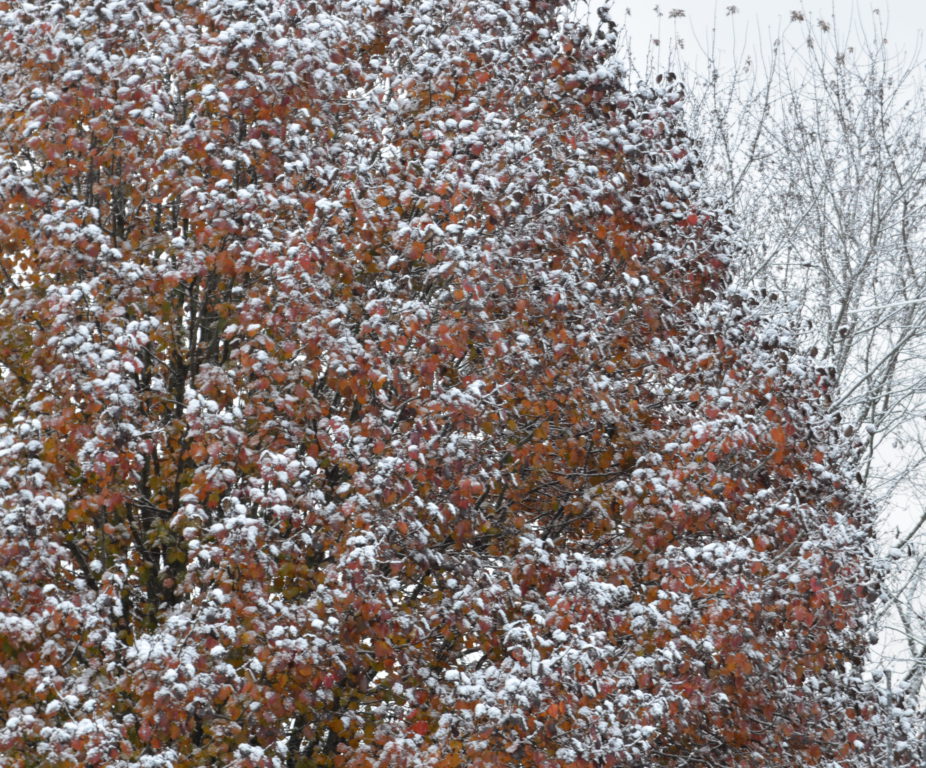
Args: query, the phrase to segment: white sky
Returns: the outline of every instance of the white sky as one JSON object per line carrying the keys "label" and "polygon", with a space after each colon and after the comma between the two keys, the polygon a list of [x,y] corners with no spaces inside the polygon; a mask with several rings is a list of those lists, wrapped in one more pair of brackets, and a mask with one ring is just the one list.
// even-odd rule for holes
{"label": "white sky", "polygon": [[[648,40],[661,39],[663,44],[657,50],[651,46],[649,50],[665,57],[671,37],[682,38],[687,56],[694,54],[712,38],[712,29],[716,29],[719,58],[732,58],[735,50],[748,55],[757,52],[760,42],[765,44],[781,35],[788,25],[792,10],[800,10],[813,19],[835,22],[843,37],[854,29],[870,32],[880,23],[890,46],[909,57],[918,52],[922,55],[923,32],[926,28],[926,0],[891,0],[887,2],[869,2],[865,0],[727,0],[670,0],[635,2],[628,0],[616,0],[613,5],[612,18],[626,25],[635,59],[642,59],[646,53]],[[684,11],[684,16],[670,19],[670,12],[676,9]],[[734,4],[738,12],[728,16],[726,9]]]}

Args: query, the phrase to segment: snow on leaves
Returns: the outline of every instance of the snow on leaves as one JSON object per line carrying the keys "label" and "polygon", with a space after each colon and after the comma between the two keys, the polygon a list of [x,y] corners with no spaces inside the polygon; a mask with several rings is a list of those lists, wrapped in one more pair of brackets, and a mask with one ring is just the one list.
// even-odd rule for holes
{"label": "snow on leaves", "polygon": [[0,315],[0,650],[0,746],[6,765],[107,766],[469,766],[794,765],[846,758],[854,749],[846,725],[843,677],[864,654],[866,602],[876,575],[867,572],[868,513],[841,469],[852,457],[825,415],[828,378],[802,358],[758,305],[723,288],[732,246],[717,220],[699,208],[688,143],[677,127],[678,91],[628,88],[613,57],[613,38],[563,19],[561,3],[521,0],[421,3],[295,0],[29,3],[2,1],[0,245],[4,285]]}

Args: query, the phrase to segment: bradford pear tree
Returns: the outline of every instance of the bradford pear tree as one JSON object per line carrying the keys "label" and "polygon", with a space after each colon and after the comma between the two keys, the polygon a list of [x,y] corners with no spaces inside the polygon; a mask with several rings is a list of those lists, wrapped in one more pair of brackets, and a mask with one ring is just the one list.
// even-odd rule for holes
{"label": "bradford pear tree", "polygon": [[734,244],[699,200],[676,88],[628,88],[614,56],[614,32],[571,23],[564,3],[539,0],[173,0],[72,0],[66,3],[0,0],[0,242],[3,277],[0,320],[0,766],[16,766],[288,766],[764,766],[864,764],[872,703],[860,686],[873,584],[869,511],[846,469],[858,448],[840,438],[825,410],[830,382],[759,303],[725,288]]}
{"label": "bradford pear tree", "polygon": [[885,601],[877,621],[883,638],[872,668],[893,669],[893,682],[886,675],[882,697],[920,699],[911,709],[923,711],[923,681],[926,676],[926,622],[922,604],[924,575],[922,492],[926,457],[921,425],[926,411],[924,364],[926,329],[926,289],[923,282],[926,174],[922,51],[901,52],[880,12],[818,18],[797,10],[767,45],[741,47],[740,57],[719,56],[723,38],[744,41],[735,6],[728,6],[729,32],[714,32],[702,47],[707,61],[696,66],[683,64],[693,45],[653,47],[670,55],[687,86],[685,124],[699,151],[702,193],[718,198],[733,211],[743,252],[736,265],[737,281],[780,294],[803,323],[799,333],[807,348],[817,347],[833,371],[838,394],[829,408],[841,414],[844,428],[866,435],[868,445],[858,464],[868,495],[881,510],[882,551],[889,562]]}

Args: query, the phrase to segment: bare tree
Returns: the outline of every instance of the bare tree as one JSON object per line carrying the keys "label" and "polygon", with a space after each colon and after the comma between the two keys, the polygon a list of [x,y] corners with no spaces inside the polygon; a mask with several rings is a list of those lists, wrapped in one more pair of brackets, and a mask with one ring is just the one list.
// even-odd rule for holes
{"label": "bare tree", "polygon": [[705,184],[732,212],[743,245],[737,281],[778,297],[793,313],[795,332],[836,375],[839,385],[832,402],[832,417],[863,436],[867,446],[858,469],[884,513],[885,551],[892,564],[887,592],[891,600],[882,615],[882,664],[901,672],[905,690],[920,692],[926,673],[926,432],[926,135],[922,121],[924,98],[918,51],[906,56],[894,53],[876,10],[870,23],[827,21],[794,11],[789,24],[754,56],[740,54],[732,64],[722,65],[714,40],[704,47],[708,69],[689,68],[682,76],[688,87],[688,125],[699,142]]}

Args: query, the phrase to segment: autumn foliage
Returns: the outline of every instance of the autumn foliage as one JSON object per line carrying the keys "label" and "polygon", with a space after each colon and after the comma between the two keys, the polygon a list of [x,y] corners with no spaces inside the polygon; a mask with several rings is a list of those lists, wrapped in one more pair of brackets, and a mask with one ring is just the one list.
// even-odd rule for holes
{"label": "autumn foliage", "polygon": [[725,288],[733,247],[724,228],[699,204],[690,146],[677,127],[681,91],[669,84],[630,91],[614,58],[612,31],[569,22],[562,3],[539,0],[78,0],[31,3],[0,0],[0,749],[0,766],[433,768],[834,765],[862,752],[866,705],[851,693],[868,643],[869,514],[846,470],[852,451],[826,412],[828,379],[757,302]]}

